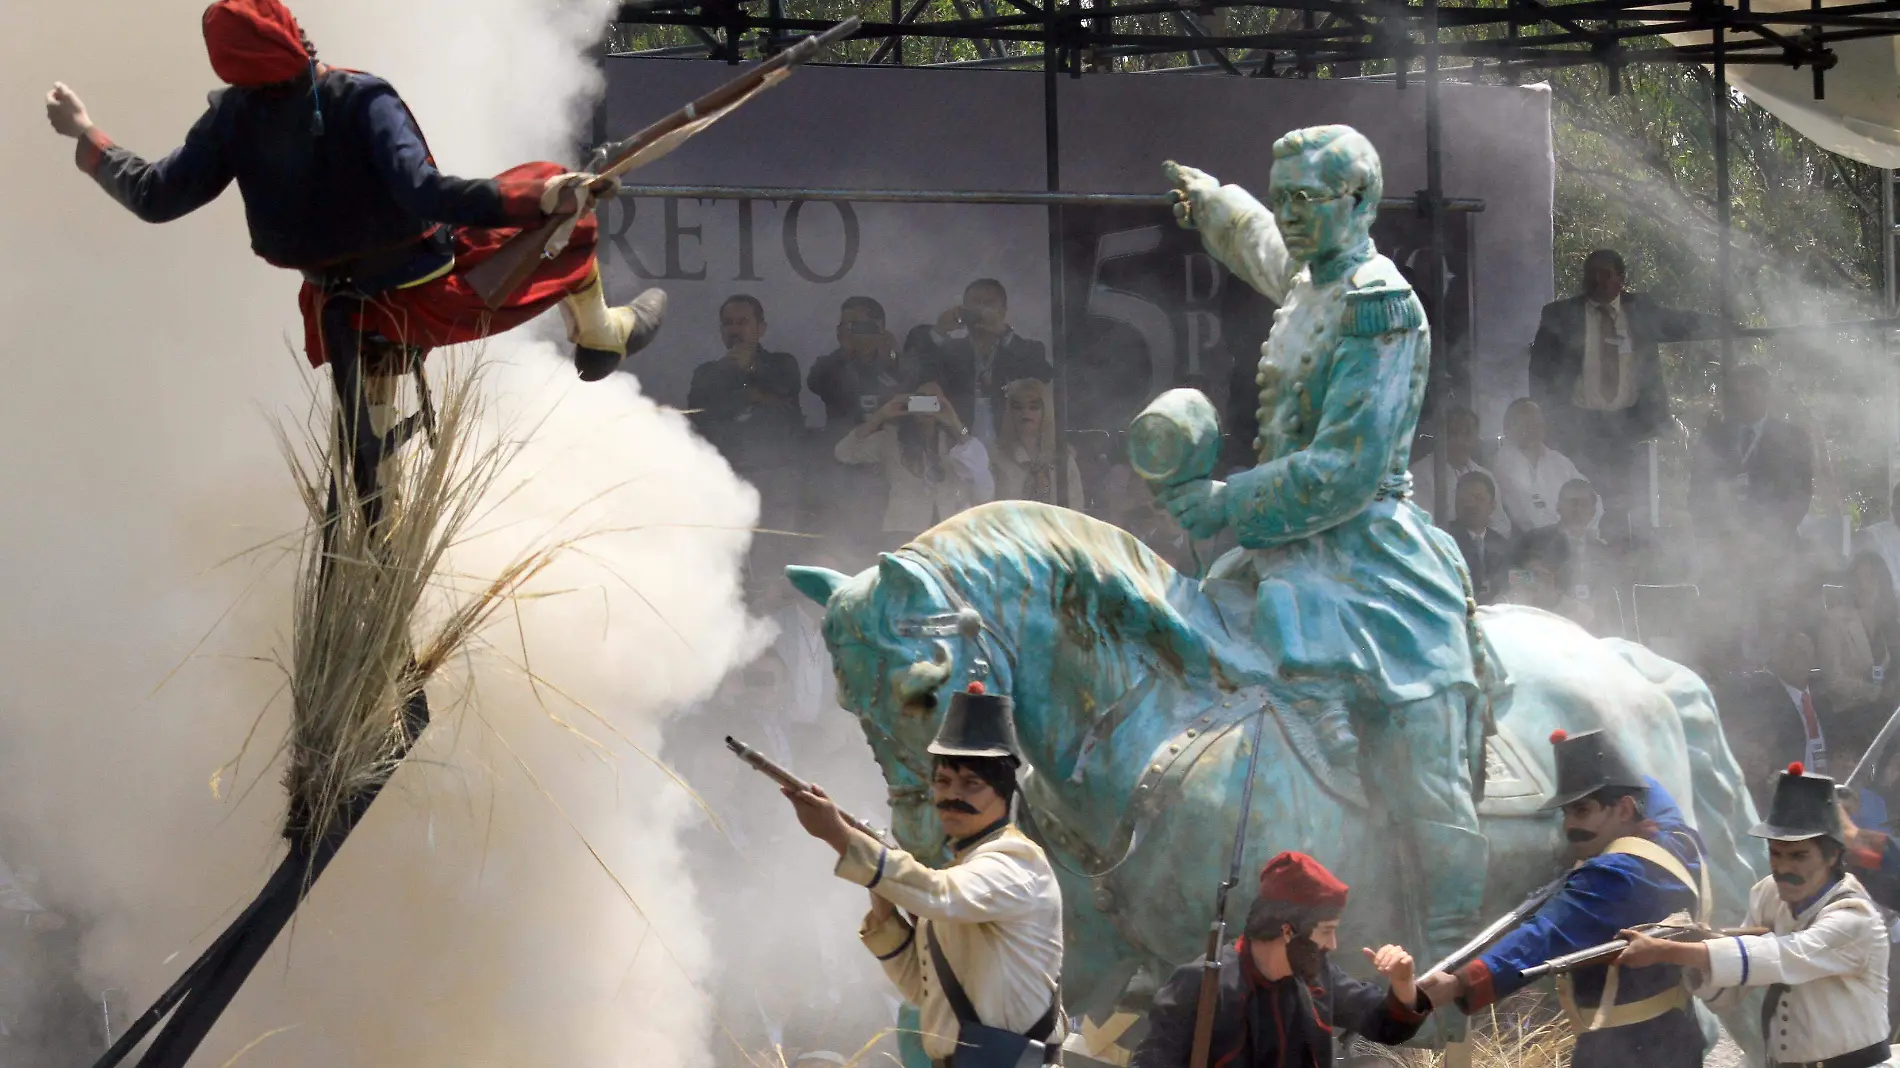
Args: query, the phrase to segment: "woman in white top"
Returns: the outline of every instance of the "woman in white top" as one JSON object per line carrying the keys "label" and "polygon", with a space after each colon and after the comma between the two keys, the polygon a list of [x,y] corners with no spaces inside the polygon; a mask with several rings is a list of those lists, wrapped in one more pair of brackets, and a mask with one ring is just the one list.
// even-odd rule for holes
{"label": "woman in white top", "polygon": [[[998,500],[1029,500],[1057,504],[1056,463],[1058,444],[1053,408],[1053,391],[1050,384],[1030,377],[1008,383],[1003,390],[1007,410],[997,434],[996,447],[990,459]],[[1059,450],[1067,466],[1067,499],[1071,506],[1079,506],[1084,499],[1079,469],[1073,449],[1064,444]]]}
{"label": "woman in white top", "polygon": [[916,393],[895,395],[839,441],[834,451],[837,460],[849,464],[880,466],[887,486],[888,496],[882,529],[897,545],[961,511],[989,500],[995,491],[986,451],[980,441],[971,436],[937,383],[925,383]]}

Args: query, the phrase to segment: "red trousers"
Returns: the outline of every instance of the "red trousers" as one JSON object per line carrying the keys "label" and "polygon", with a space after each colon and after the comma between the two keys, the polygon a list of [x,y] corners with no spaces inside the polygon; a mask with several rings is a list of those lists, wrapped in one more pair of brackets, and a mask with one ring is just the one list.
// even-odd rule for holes
{"label": "red trousers", "polygon": [[[367,301],[353,319],[354,326],[396,342],[425,349],[474,341],[507,331],[539,316],[566,296],[584,289],[594,276],[598,223],[592,212],[577,223],[565,249],[554,258],[540,261],[534,273],[499,308],[489,309],[462,275],[487,259],[520,230],[513,228],[456,227],[452,233],[456,266],[448,273],[424,284],[385,292]],[[324,293],[306,281],[299,295],[306,355],[313,368],[326,362],[321,322]],[[566,172],[566,167],[550,162],[533,162],[510,169],[500,179],[549,178]]]}

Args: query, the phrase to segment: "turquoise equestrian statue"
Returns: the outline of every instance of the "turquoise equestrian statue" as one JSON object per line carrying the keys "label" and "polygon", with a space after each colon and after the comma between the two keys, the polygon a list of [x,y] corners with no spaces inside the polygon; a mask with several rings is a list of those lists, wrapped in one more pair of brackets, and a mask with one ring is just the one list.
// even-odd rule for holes
{"label": "turquoise equestrian statue", "polygon": [[1290,849],[1310,853],[1356,887],[1344,939],[1403,940],[1433,961],[1475,933],[1485,912],[1506,907],[1555,874],[1564,853],[1555,818],[1537,808],[1552,790],[1549,733],[1602,728],[1685,805],[1709,847],[1719,913],[1738,914],[1765,856],[1745,835],[1755,816],[1706,689],[1693,673],[1636,645],[1597,640],[1567,621],[1529,608],[1477,609],[1457,545],[1411,502],[1408,463],[1431,354],[1420,300],[1368,236],[1384,187],[1373,145],[1347,126],[1300,129],[1276,141],[1266,207],[1239,188],[1170,162],[1176,215],[1232,273],[1280,304],[1260,362],[1256,466],[1213,480],[1221,433],[1211,404],[1191,389],[1162,394],[1130,427],[1129,460],[1172,514],[1197,538],[1232,528],[1239,543],[1200,581],[1174,571],[1126,533],[1078,513],[1025,502],[996,503],[951,518],[856,577],[815,569],[788,570],[798,589],[827,607],[825,630],[844,706],[859,716],[891,788],[895,835],[915,856],[941,856],[928,804],[926,747],[951,690],[976,677],[1013,697],[1026,760],[1022,820],[1060,871],[1066,907],[1064,993],[1070,1010],[1101,1018],[1143,967],[1159,974],[1197,953],[1233,836],[1255,720],[1262,721],[1247,863]]}
{"label": "turquoise equestrian statue", "polygon": [[[952,690],[975,676],[1012,697],[1029,768],[1023,787],[1024,824],[1056,863],[1065,900],[1064,998],[1071,1012],[1104,1019],[1133,974],[1145,965],[1158,974],[1201,953],[1215,890],[1229,859],[1254,716],[1268,717],[1256,773],[1246,863],[1254,869],[1282,849],[1309,852],[1355,887],[1342,945],[1378,944],[1415,929],[1419,895],[1392,846],[1392,829],[1367,790],[1348,717],[1301,715],[1254,639],[1249,591],[1178,573],[1125,531],[1071,510],[1012,500],[958,514],[855,577],[816,567],[787,569],[798,590],[827,607],[824,631],[838,677],[840,704],[858,717],[891,791],[893,832],[903,847],[928,862],[946,860],[926,793],[929,742]],[[1550,731],[1609,730],[1639,767],[1669,788],[1708,842],[1718,917],[1737,917],[1766,862],[1760,843],[1742,834],[1757,818],[1706,687],[1694,673],[1633,643],[1593,637],[1565,619],[1526,606],[1480,608],[1476,618],[1492,674],[1494,734],[1484,749],[1486,799],[1478,806],[1490,863],[1465,875],[1482,889],[1487,913],[1506,909],[1561,870],[1565,854],[1555,814],[1538,809],[1553,787]],[[958,612],[982,620],[975,639],[956,637]]]}

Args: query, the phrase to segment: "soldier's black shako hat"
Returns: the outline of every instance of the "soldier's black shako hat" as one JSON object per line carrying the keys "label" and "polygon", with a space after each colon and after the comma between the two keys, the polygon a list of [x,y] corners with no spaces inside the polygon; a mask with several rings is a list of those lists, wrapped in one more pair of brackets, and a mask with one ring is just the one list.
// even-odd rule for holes
{"label": "soldier's black shako hat", "polygon": [[1021,751],[1013,720],[1013,701],[1007,696],[987,693],[981,682],[972,682],[967,689],[953,693],[937,735],[927,748],[932,755],[955,757],[1007,757],[1017,764],[1021,764]]}
{"label": "soldier's black shako hat", "polygon": [[1806,774],[1804,766],[1797,761],[1779,774],[1767,818],[1750,829],[1750,835],[1775,841],[1794,842],[1825,836],[1844,844],[1846,836],[1834,780],[1826,776]]}
{"label": "soldier's black shako hat", "polygon": [[1546,810],[1561,808],[1606,788],[1643,790],[1648,785],[1644,778],[1635,772],[1607,735],[1599,729],[1573,735],[1558,729],[1549,736],[1554,749],[1556,784],[1553,797],[1541,807]]}

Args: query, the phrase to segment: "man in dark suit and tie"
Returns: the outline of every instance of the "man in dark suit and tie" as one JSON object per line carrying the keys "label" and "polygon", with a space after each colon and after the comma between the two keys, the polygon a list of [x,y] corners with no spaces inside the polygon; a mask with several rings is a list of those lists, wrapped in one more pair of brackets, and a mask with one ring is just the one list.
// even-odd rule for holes
{"label": "man in dark suit and tie", "polygon": [[1510,541],[1490,526],[1496,506],[1496,488],[1492,475],[1482,470],[1474,470],[1459,476],[1454,499],[1455,515],[1450,523],[1445,525],[1456,541],[1466,563],[1477,604],[1492,604],[1502,592],[1508,571],[1511,551]]}
{"label": "man in dark suit and tie", "polygon": [[1018,336],[1009,324],[1007,294],[1000,281],[984,277],[967,285],[961,304],[945,311],[939,318],[933,333],[940,350],[938,379],[956,412],[967,413],[973,433],[987,441],[992,441],[1002,410],[1002,388],[1017,379],[1031,378],[1050,383],[1055,375],[1043,343]]}
{"label": "man in dark suit and tie", "polygon": [[1719,318],[1665,307],[1625,289],[1625,261],[1613,250],[1597,250],[1585,259],[1583,293],[1546,305],[1529,354],[1530,395],[1548,416],[1552,446],[1571,458],[1603,494],[1612,511],[1624,507],[1635,445],[1663,434],[1670,424],[1670,408],[1658,355],[1658,344],[1720,336]]}
{"label": "man in dark suit and tie", "polygon": [[1797,545],[1796,529],[1809,510],[1813,487],[1812,448],[1807,431],[1783,418],[1770,415],[1771,383],[1767,368],[1753,364],[1736,367],[1730,374],[1724,417],[1709,424],[1700,438],[1692,474],[1692,496],[1699,525],[1741,531],[1776,548],[1791,550]]}

